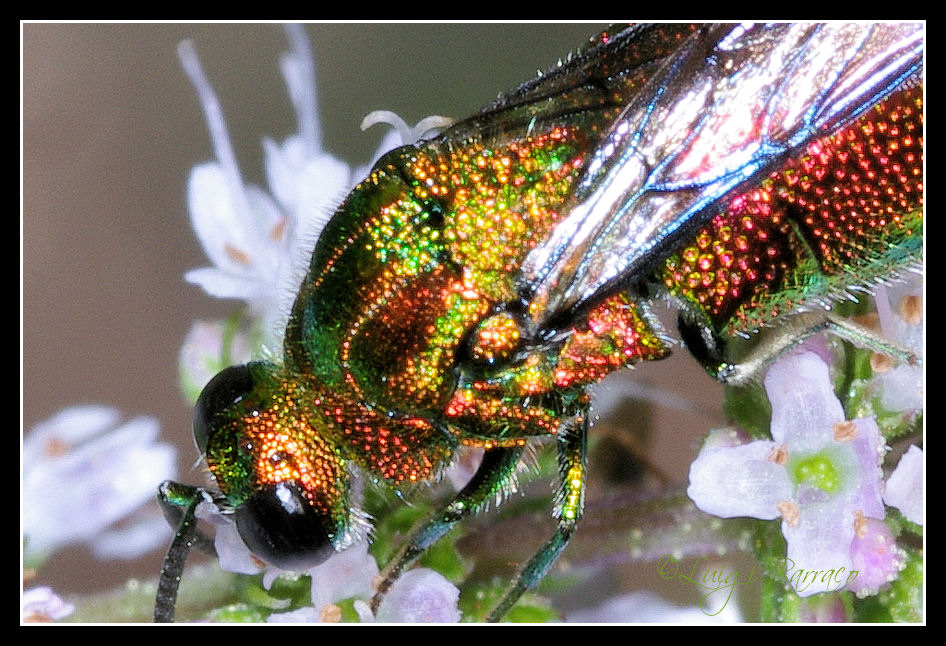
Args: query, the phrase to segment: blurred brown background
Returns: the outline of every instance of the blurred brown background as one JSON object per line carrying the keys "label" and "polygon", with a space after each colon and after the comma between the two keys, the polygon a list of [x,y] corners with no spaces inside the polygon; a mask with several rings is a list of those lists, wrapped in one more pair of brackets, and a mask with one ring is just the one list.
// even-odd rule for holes
{"label": "blurred brown background", "polygon": [[[23,432],[68,405],[96,403],[117,407],[126,415],[150,414],[161,420],[164,438],[180,445],[180,479],[197,484],[203,481],[191,468],[196,456],[190,436],[190,410],[177,388],[177,353],[192,320],[229,315],[233,303],[215,300],[182,279],[185,271],[208,264],[190,228],[185,200],[185,183],[192,165],[211,159],[212,151],[200,106],[177,60],[176,44],[191,37],[222,103],[244,179],[265,185],[260,141],[265,134],[279,140],[295,131],[295,120],[278,67],[278,55],[289,47],[281,26],[273,24],[23,24],[22,29],[23,174],[22,229],[22,374]],[[360,132],[361,117],[375,109],[395,110],[410,123],[433,113],[461,118],[556,61],[600,28],[595,24],[358,24],[320,24],[307,27],[316,59],[323,138],[328,151],[355,166],[366,162],[380,140],[380,129]],[[103,589],[133,576],[148,577],[159,573],[161,553],[134,564],[95,562],[81,550],[66,550],[41,571],[39,581],[67,593]],[[681,352],[674,359],[636,371],[634,378],[681,393],[718,412],[720,390]],[[655,458],[683,482],[694,451],[692,438],[719,421],[698,413],[678,413],[671,409],[660,423],[670,428]]]}

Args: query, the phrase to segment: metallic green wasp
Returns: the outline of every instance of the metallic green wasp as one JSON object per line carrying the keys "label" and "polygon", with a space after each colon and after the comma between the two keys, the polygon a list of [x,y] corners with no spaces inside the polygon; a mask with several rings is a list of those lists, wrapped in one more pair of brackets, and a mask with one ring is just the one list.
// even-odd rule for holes
{"label": "metallic green wasp", "polygon": [[[165,482],[159,496],[179,527],[162,575],[155,619],[172,619],[176,583],[195,532],[194,507],[206,496],[228,514],[251,552],[282,569],[308,569],[359,538],[365,528],[352,499],[352,469],[397,489],[436,478],[464,445],[486,449],[476,475],[441,511],[415,530],[384,571],[376,600],[434,542],[505,491],[529,443],[555,437],[560,464],[556,530],[522,569],[490,617],[500,620],[523,592],[537,585],[568,543],[582,515],[590,399],[585,389],[618,369],[668,355],[668,342],[650,308],[655,299],[669,299],[679,307],[679,330],[689,349],[713,376],[731,383],[744,381],[786,347],[826,325],[842,335],[866,339],[823,308],[826,302],[922,262],[922,29],[916,25],[637,25],[599,35],[565,62],[428,140],[387,153],[337,210],[317,243],[290,317],[280,363],[258,361],[224,370],[207,385],[196,406],[194,434],[217,488],[212,492]],[[738,364],[729,356],[728,339],[782,323],[788,333]],[[905,361],[911,355],[876,341]]]}

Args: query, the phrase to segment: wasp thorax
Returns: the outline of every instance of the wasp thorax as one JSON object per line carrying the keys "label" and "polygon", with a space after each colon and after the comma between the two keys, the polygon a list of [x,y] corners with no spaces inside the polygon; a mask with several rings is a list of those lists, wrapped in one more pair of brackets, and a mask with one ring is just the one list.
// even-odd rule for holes
{"label": "wasp thorax", "polygon": [[331,446],[310,423],[305,411],[305,390],[294,382],[282,378],[276,366],[261,362],[225,369],[209,383],[199,398],[195,414],[195,437],[220,490],[234,511],[233,516],[242,539],[250,550],[265,561],[284,569],[304,570],[324,561],[343,538],[348,524],[346,474],[343,462]]}

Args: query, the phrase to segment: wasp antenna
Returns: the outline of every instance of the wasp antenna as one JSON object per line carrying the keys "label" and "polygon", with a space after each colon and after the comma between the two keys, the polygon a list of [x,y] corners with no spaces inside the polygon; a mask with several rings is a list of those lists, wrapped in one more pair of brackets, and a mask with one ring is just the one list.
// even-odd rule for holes
{"label": "wasp antenna", "polygon": [[196,507],[204,497],[203,491],[197,488],[166,481],[160,485],[157,498],[169,520],[172,511],[176,512],[183,507],[175,534],[166,554],[158,584],[153,619],[155,623],[173,623],[179,585],[188,554],[198,535],[197,528]]}

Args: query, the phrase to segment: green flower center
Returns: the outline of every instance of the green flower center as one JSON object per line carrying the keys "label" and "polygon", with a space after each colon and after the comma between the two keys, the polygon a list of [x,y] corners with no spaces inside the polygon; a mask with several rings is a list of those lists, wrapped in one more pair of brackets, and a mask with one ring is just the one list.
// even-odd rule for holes
{"label": "green flower center", "polygon": [[840,475],[834,464],[830,458],[820,453],[798,461],[794,467],[794,479],[797,484],[804,484],[813,488],[817,488],[829,493],[835,493],[840,489],[842,484]]}

